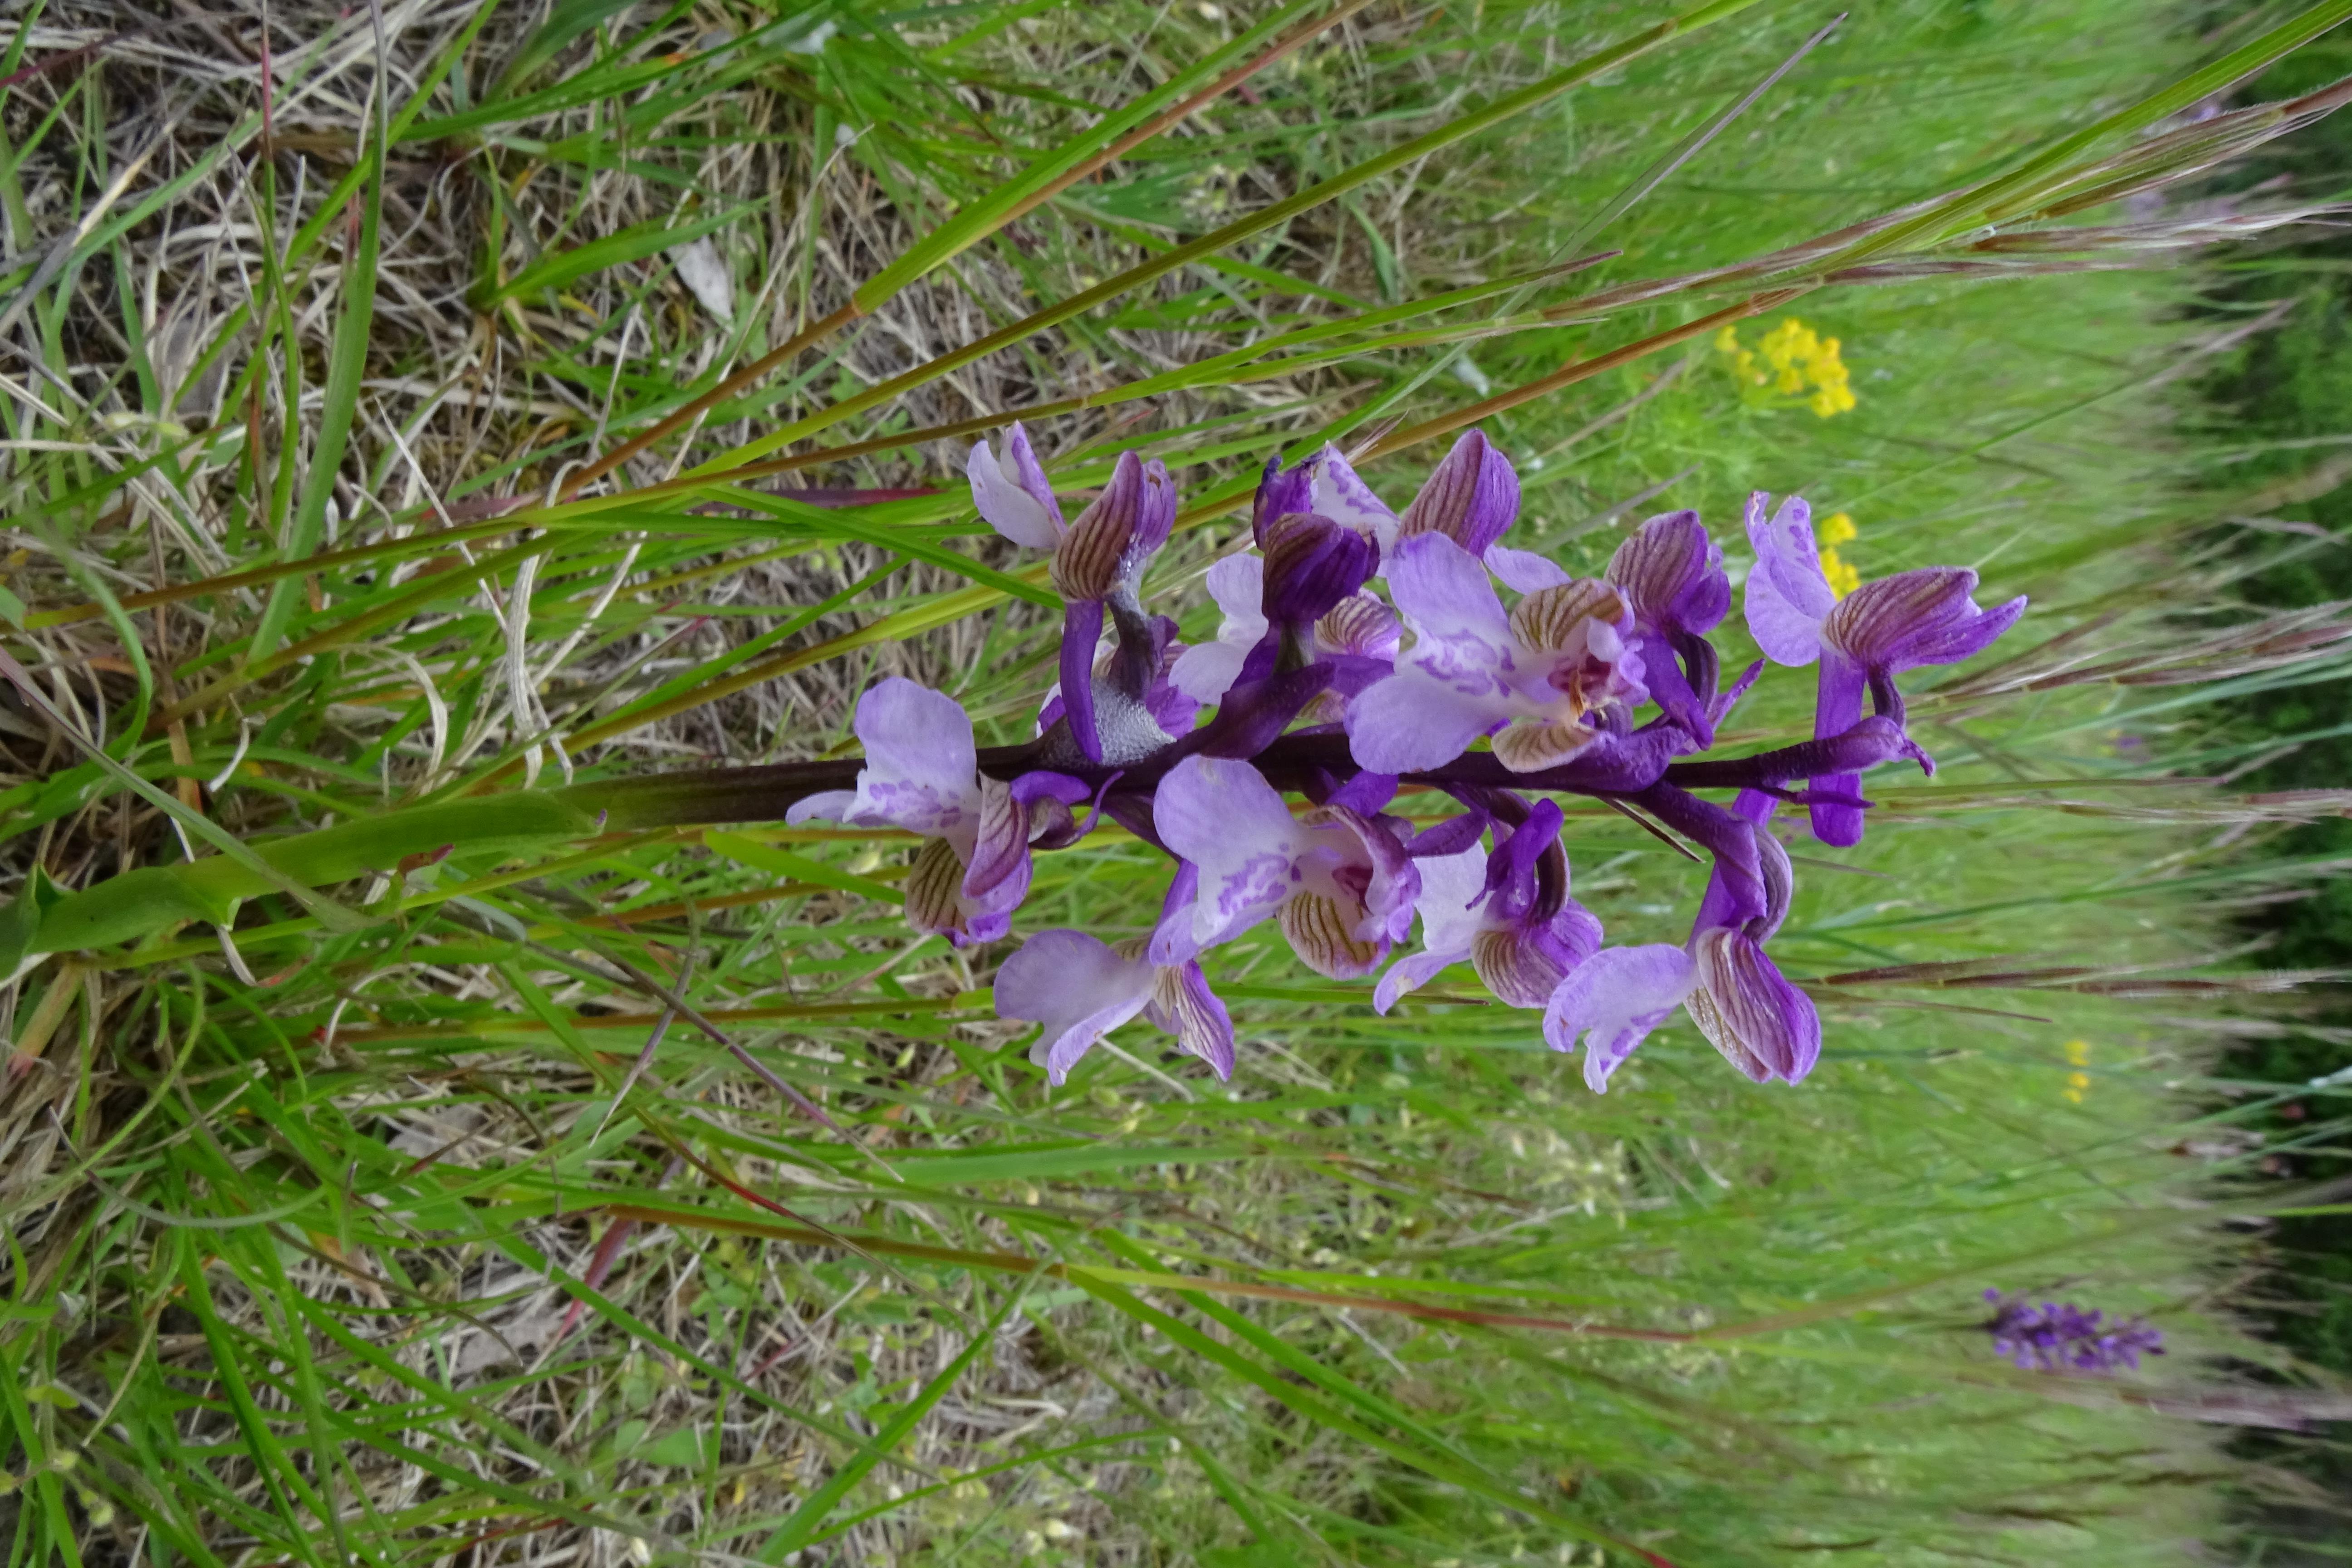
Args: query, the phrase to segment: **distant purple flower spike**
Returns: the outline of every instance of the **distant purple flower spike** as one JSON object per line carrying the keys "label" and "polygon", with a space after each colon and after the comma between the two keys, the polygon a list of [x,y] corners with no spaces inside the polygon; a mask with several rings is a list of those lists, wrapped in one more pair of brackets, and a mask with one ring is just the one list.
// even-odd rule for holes
{"label": "distant purple flower spike", "polygon": [[1031,549],[1052,550],[1059,543],[1066,530],[1061,509],[1022,426],[1016,421],[1003,434],[1004,451],[1001,459],[984,440],[972,447],[968,458],[968,475],[976,505],[983,520],[1006,538]]}
{"label": "distant purple flower spike", "polygon": [[952,699],[896,676],[878,683],[860,698],[854,726],[866,753],[854,789],[805,796],[787,810],[788,824],[820,818],[866,826],[896,826],[926,838],[907,881],[907,917],[919,931],[945,935],[956,944],[1003,938],[1030,881],[1030,839],[1069,816],[1068,808],[1093,794],[1084,781],[1039,770],[1008,782],[980,775],[971,720]]}
{"label": "distant purple flower spike", "polygon": [[2138,1318],[2106,1322],[2102,1312],[2049,1301],[2035,1304],[2022,1298],[2008,1298],[1996,1289],[1987,1289],[1983,1298],[1997,1310],[1986,1326],[1996,1352],[2028,1371],[2108,1373],[2122,1367],[2137,1368],[2141,1354],[2164,1354],[2161,1333]]}
{"label": "distant purple flower spike", "polygon": [[1629,708],[1643,700],[1643,666],[1625,643],[1633,619],[1616,591],[1599,582],[1571,583],[1528,596],[1507,616],[1482,563],[1442,533],[1425,533],[1400,542],[1389,575],[1391,595],[1415,638],[1390,678],[1373,685],[1349,706],[1346,723],[1356,760],[1362,766],[1400,773],[1442,767],[1481,736],[1497,731],[1495,756],[1516,773],[1563,764],[1607,737],[1599,721],[1603,710]]}

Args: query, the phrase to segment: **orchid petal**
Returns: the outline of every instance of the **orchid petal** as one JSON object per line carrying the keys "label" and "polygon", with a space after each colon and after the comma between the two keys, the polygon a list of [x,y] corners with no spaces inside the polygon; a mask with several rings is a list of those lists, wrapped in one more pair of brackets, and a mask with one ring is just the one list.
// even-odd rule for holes
{"label": "orchid petal", "polygon": [[853,726],[866,752],[852,804],[839,820],[861,826],[893,826],[927,837],[943,837],[974,827],[979,804],[976,748],[971,721],[954,700],[903,678],[890,676],[867,690],[859,700]]}
{"label": "orchid petal", "polygon": [[1124,957],[1095,937],[1071,930],[1049,930],[1032,936],[999,967],[993,986],[994,1007],[999,1016],[1045,1024],[1036,1057],[1055,1085],[1062,1084],[1070,1068],[1106,1033],[1140,1014],[1151,998],[1155,976],[1152,967],[1139,959]]}
{"label": "orchid petal", "polygon": [[1451,683],[1440,680],[1409,664],[1367,689],[1350,702],[1344,719],[1352,755],[1360,766],[1402,774],[1441,767],[1461,755],[1470,743],[1509,719],[1511,709],[1498,692],[1474,700]]}
{"label": "orchid petal", "polygon": [[1234,1033],[1229,1011],[1209,985],[1198,962],[1188,962],[1181,964],[1159,968],[1147,1016],[1158,1026],[1177,1037],[1180,1047],[1207,1062],[1221,1080],[1230,1080],[1234,1062]]}
{"label": "orchid petal", "polygon": [[2028,602],[2021,597],[1986,612],[1972,601],[1978,574],[1966,568],[1929,568],[1896,574],[1864,584],[1838,604],[1824,621],[1822,639],[1868,669],[1891,674],[1920,667],[1958,664],[1983,650],[2018,620]]}
{"label": "orchid petal", "polygon": [[[1824,639],[1818,679],[1815,721],[1816,739],[1843,735],[1861,721],[1866,673],[1861,666]],[[1859,844],[1864,833],[1864,812],[1853,806],[1815,801],[1809,808],[1813,837],[1825,845],[1843,848]],[[1855,796],[1861,790],[1859,773],[1847,771],[1817,775],[1811,782],[1815,790]]]}
{"label": "orchid petal", "polygon": [[1395,513],[1363,482],[1336,444],[1328,444],[1307,465],[1309,476],[1309,505],[1303,509],[1345,525],[1373,540],[1384,558],[1397,539],[1398,521]]}
{"label": "orchid petal", "polygon": [[966,467],[974,500],[982,519],[1007,539],[1031,549],[1054,550],[1065,531],[1061,510],[1021,425],[1016,422],[1004,433],[1004,453],[1001,460],[985,441],[972,447]]}
{"label": "orchid petal", "polygon": [[1304,879],[1297,863],[1303,831],[1272,785],[1247,763],[1195,755],[1180,760],[1160,783],[1152,803],[1155,826],[1171,851],[1198,869],[1199,891],[1193,904],[1193,940],[1202,947],[1228,938],[1274,914]]}
{"label": "orchid petal", "polygon": [[1702,932],[1694,943],[1694,965],[1698,983],[1685,1001],[1696,1024],[1726,1058],[1757,1082],[1776,1079],[1793,1083],[1803,1079],[1819,1059],[1822,1025],[1812,1000],[1781,975],[1757,941],[1735,928]]}
{"label": "orchid petal", "polygon": [[1556,1051],[1573,1051],[1580,1036],[1585,1047],[1584,1077],[1594,1092],[1605,1092],[1609,1079],[1637,1046],[1691,994],[1696,973],[1689,954],[1677,946],[1655,944],[1604,949],[1582,963],[1563,980],[1547,1005],[1544,1024],[1546,1040]]}
{"label": "orchid petal", "polygon": [[1483,552],[1485,564],[1505,585],[1520,594],[1530,594],[1572,582],[1572,574],[1549,559],[1535,552],[1519,550],[1491,543]]}
{"label": "orchid petal", "polygon": [[1521,490],[1515,468],[1481,431],[1474,429],[1463,434],[1428,479],[1399,521],[1396,537],[1402,539],[1427,532],[1444,533],[1474,555],[1482,555],[1517,519]]}
{"label": "orchid petal", "polygon": [[1704,634],[1721,623],[1730,607],[1730,584],[1722,567],[1723,549],[1708,536],[1696,511],[1685,510],[1652,517],[1617,547],[1604,575],[1621,588],[1640,621],[1656,630]]}
{"label": "orchid petal", "polygon": [[1768,522],[1764,512],[1770,497],[1760,491],[1751,494],[1746,509],[1746,531],[1758,558],[1746,582],[1746,617],[1758,647],[1776,663],[1800,668],[1818,657],[1822,622],[1838,604],[1820,564],[1807,502],[1790,496]]}

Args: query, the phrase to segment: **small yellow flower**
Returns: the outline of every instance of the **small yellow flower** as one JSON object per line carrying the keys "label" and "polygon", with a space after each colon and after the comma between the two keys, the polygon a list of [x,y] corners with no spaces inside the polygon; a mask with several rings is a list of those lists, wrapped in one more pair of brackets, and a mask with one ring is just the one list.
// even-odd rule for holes
{"label": "small yellow flower", "polygon": [[1848,369],[1842,361],[1840,340],[1822,337],[1796,318],[1788,318],[1764,334],[1752,351],[1742,346],[1733,326],[1724,326],[1715,339],[1717,350],[1729,358],[1734,377],[1742,386],[1745,400],[1764,406],[1791,406],[1800,402],[1824,419],[1855,406]]}
{"label": "small yellow flower", "polygon": [[1820,563],[1825,578],[1835,597],[1841,600],[1854,591],[1861,584],[1858,570],[1851,563],[1843,559],[1834,549],[1824,549],[1820,552]]}
{"label": "small yellow flower", "polygon": [[1858,536],[1858,531],[1850,514],[1843,510],[1831,515],[1822,521],[1818,531],[1819,543],[1825,547],[1832,547],[1850,542]]}
{"label": "small yellow flower", "polygon": [[2074,1069],[2068,1075],[2067,1087],[2063,1092],[2065,1099],[2075,1105],[2083,1103],[2093,1080],[2088,1073],[2083,1070],[2088,1065],[2091,1049],[2089,1041],[2077,1038],[2066,1041],[2062,1048],[2067,1061]]}

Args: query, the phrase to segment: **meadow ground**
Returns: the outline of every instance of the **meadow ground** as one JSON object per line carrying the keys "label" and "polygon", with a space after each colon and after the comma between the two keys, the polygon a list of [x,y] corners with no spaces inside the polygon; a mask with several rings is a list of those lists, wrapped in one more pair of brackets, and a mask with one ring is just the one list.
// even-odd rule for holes
{"label": "meadow ground", "polygon": [[[1634,299],[1622,286],[1746,261],[2057,152],[2060,174],[2174,124],[2236,72],[2147,96],[2262,40],[2286,11],[2216,26],[2122,2],[1864,6],[1697,146],[1830,17],[1790,4],[1705,6],[1689,33],[1570,85],[1556,73],[1660,20],[1658,7],[1598,3],[1360,7],[1007,223],[997,192],[1155,89],[1169,105],[1328,12],[993,2],[930,9],[409,3],[150,16],[87,2],[18,13],[0,68],[9,652],[33,670],[0,719],[0,854],[68,889],[179,858],[206,821],[254,837],[573,775],[848,754],[854,695],[888,672],[955,694],[990,742],[1023,739],[1053,674],[1058,616],[1031,565],[974,519],[954,425],[1081,396],[1030,421],[1060,487],[1086,490],[1129,447],[1167,458],[1189,503],[1243,500],[1267,455],[1338,435],[1400,503],[1444,447],[1402,438],[1475,401],[1526,484],[1516,542],[1590,573],[1642,516],[1686,505],[1730,538],[1748,490],[1806,493],[1862,575],[1959,561],[2034,609],[2000,648],[1912,698],[1937,775],[1874,774],[1873,832],[1853,851],[1791,839],[1799,902],[1774,950],[1828,1023],[1822,1065],[1801,1088],[1750,1086],[1677,1022],[1595,1097],[1525,1014],[1447,980],[1388,1013],[1299,967],[1269,925],[1216,952],[1242,1057],[1229,1085],[1133,1025],[1051,1089],[987,1000],[1005,945],[952,950],[898,919],[902,835],[757,824],[615,833],[525,858],[475,843],[341,889],[373,921],[266,895],[233,917],[19,970],[0,1115],[6,1561],[257,1563],[2179,1563],[2242,1550],[2230,1500],[2296,1483],[2224,1452],[2231,1430],[2342,1414],[2341,1386],[2238,1324],[2259,1200],[2230,1183],[2273,1153],[2200,1098],[2224,1044],[2277,1029],[2295,977],[2248,967],[2231,917],[2336,865],[2256,855],[2273,826],[2341,814],[2341,795],[2252,795],[2209,781],[2259,752],[2227,702],[2337,673],[2333,611],[2262,618],[2212,531],[2340,479],[2321,458],[2219,491],[2175,425],[2179,392],[2270,319],[2205,310],[2178,248],[1965,249],[2035,212],[1953,206],[1862,273],[1786,298],[1740,279]],[[1570,803],[1575,889],[1620,942],[1675,941],[1705,869],[1604,805]],[[2047,1292],[2160,1327],[2166,1356],[2111,1379],[2020,1372],[1991,1352],[1985,1289]],[[1112,834],[1041,862],[1021,927],[1144,932],[1165,879],[1152,851]],[[1853,405],[1824,415],[1739,374],[1792,319],[1835,342]],[[1202,573],[1247,526],[1201,504],[1151,573],[1150,604],[1213,636]],[[1780,674],[1737,714],[1737,750],[1808,734],[1810,679]],[[622,982],[624,963],[667,982],[757,1060],[758,1073]],[[2105,224],[2248,223],[2150,192],[2084,212]],[[853,300],[856,316],[757,383],[689,402]],[[697,464],[812,460],[656,490]],[[1444,129],[1522,89],[1532,102],[1452,141]],[[1015,324],[1002,352],[940,368],[937,357]]]}

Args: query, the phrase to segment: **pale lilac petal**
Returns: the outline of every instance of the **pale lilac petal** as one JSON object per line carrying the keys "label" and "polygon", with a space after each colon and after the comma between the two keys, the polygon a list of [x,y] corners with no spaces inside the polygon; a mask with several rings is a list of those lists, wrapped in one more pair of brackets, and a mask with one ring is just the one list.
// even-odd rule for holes
{"label": "pale lilac petal", "polygon": [[984,440],[972,447],[968,459],[968,473],[974,500],[983,520],[1003,536],[1030,549],[1053,550],[1065,531],[1060,508],[1021,426],[1015,422],[1004,435],[1005,452],[1001,459]]}
{"label": "pale lilac petal", "polygon": [[1515,592],[1525,595],[1571,583],[1573,575],[1544,555],[1495,544],[1487,547],[1484,553],[1485,563],[1493,574]]}
{"label": "pale lilac petal", "polygon": [[1692,993],[1696,973],[1691,958],[1681,947],[1657,944],[1604,949],[1581,963],[1561,982],[1546,1009],[1543,1032],[1553,1049],[1571,1052],[1581,1036],[1585,1045],[1584,1078],[1594,1092],[1605,1092],[1609,1079],[1647,1035]]}
{"label": "pale lilac petal", "polygon": [[1069,1069],[1102,1035],[1138,1016],[1150,999],[1156,974],[1143,960],[1124,958],[1097,938],[1073,930],[1050,930],[1033,936],[1000,967],[993,986],[995,1010],[1001,1017],[1038,1022],[1045,1026],[1033,1058],[1046,1068],[1051,1082],[1061,1084]]}
{"label": "pale lilac petal", "polygon": [[1821,568],[1807,502],[1791,496],[1768,521],[1764,513],[1770,498],[1760,490],[1750,495],[1746,512],[1747,533],[1758,557],[1745,583],[1746,620],[1759,648],[1776,663],[1799,668],[1818,658],[1822,623],[1838,602]]}
{"label": "pale lilac petal", "polygon": [[1423,946],[1435,950],[1467,949],[1483,921],[1478,905],[1483,902],[1486,891],[1487,852],[1475,842],[1470,848],[1454,855],[1427,857],[1420,860],[1421,890],[1414,908],[1421,922]]}
{"label": "pale lilac petal", "polygon": [[[1510,644],[1509,623],[1483,562],[1441,534],[1423,534],[1400,543],[1387,567],[1391,600],[1420,639],[1444,645],[1466,642],[1489,661]],[[1423,657],[1417,644],[1412,658]]]}
{"label": "pale lilac petal", "polygon": [[1261,609],[1264,561],[1261,556],[1249,551],[1225,556],[1210,566],[1204,576],[1205,586],[1224,617],[1218,635],[1221,641],[1229,641],[1244,647],[1253,646],[1264,636],[1267,624]]}
{"label": "pale lilac petal", "polygon": [[1447,968],[1468,960],[1471,949],[1466,940],[1458,949],[1427,949],[1394,962],[1377,983],[1372,1000],[1376,1014],[1386,1015],[1402,997],[1433,980]]}
{"label": "pale lilac petal", "polygon": [[1059,647],[1059,689],[1071,733],[1081,752],[1091,762],[1100,763],[1105,755],[1096,712],[1095,668],[1103,633],[1105,605],[1100,599],[1079,599],[1066,603],[1064,629]]}
{"label": "pale lilac petal", "polygon": [[899,677],[888,677],[868,689],[859,700],[853,726],[866,752],[854,803],[845,820],[862,826],[891,825],[928,837],[948,837],[974,826],[979,803],[976,750],[971,721],[955,700]]}
{"label": "pale lilac petal", "polygon": [[1337,445],[1328,444],[1309,464],[1311,510],[1374,539],[1384,557],[1397,538],[1397,515],[1361,480]]}
{"label": "pale lilac petal", "polygon": [[804,797],[788,807],[785,816],[786,825],[797,825],[813,819],[837,822],[846,821],[858,797],[854,790],[823,792]]}
{"label": "pale lilac petal", "polygon": [[1198,890],[1192,907],[1194,942],[1202,947],[1225,939],[1271,916],[1304,879],[1297,863],[1304,831],[1274,787],[1247,763],[1195,755],[1181,760],[1159,784],[1153,801],[1154,825],[1169,849],[1198,870]]}
{"label": "pale lilac petal", "polygon": [[1477,699],[1467,696],[1454,684],[1437,679],[1410,663],[1365,689],[1349,703],[1345,721],[1351,753],[1360,766],[1388,773],[1420,772],[1446,765],[1463,753],[1472,742],[1510,719],[1513,710],[1507,692],[1490,692]]}
{"label": "pale lilac petal", "polygon": [[[1836,648],[1824,645],[1818,679],[1815,727],[1817,740],[1845,733],[1861,721],[1866,674],[1863,668]],[[1864,835],[1865,812],[1854,806],[1818,801],[1809,806],[1811,829],[1816,838],[1827,846],[1844,847],[1859,844]],[[1860,773],[1848,772],[1817,776],[1810,782],[1814,790],[1850,795],[1860,795]]]}
{"label": "pale lilac petal", "polygon": [[1178,658],[1170,675],[1171,684],[1186,697],[1198,703],[1210,704],[1219,701],[1234,683],[1249,653],[1248,648],[1221,641],[1188,647]]}

